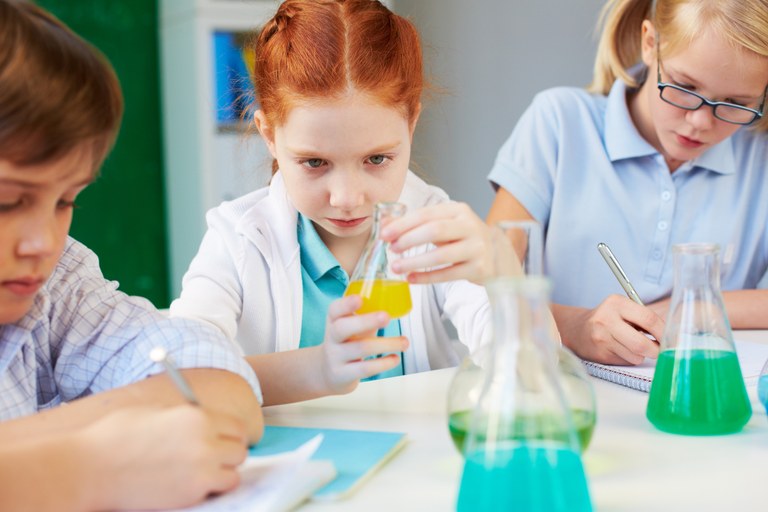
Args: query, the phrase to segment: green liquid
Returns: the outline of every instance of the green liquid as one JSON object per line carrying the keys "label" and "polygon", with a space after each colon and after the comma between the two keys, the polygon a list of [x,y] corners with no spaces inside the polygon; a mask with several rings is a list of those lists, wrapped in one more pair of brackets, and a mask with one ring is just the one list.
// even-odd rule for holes
{"label": "green liquid", "polygon": [[491,452],[477,451],[467,455],[460,485],[457,507],[458,512],[512,511],[551,512],[561,511],[578,512],[592,510],[586,479],[580,455],[576,452],[554,444],[534,443],[510,443],[505,447]]}
{"label": "green liquid", "polygon": [[[544,414],[536,416],[521,416],[516,418],[515,425],[510,429],[506,429],[509,435],[505,436],[506,440],[518,440],[523,441],[536,439],[569,442],[562,419]],[[575,430],[582,451],[586,450],[592,436],[595,425],[595,413],[579,409],[571,410]],[[458,451],[463,453],[464,442],[471,425],[472,411],[460,411],[449,415],[449,432]],[[478,441],[486,441],[481,436]]]}
{"label": "green liquid", "polygon": [[741,430],[751,416],[751,408],[737,357],[732,351],[696,349],[692,350],[668,350],[661,353],[658,359],[648,401],[646,416],[658,429],[666,432],[691,435],[708,435],[732,433]]}

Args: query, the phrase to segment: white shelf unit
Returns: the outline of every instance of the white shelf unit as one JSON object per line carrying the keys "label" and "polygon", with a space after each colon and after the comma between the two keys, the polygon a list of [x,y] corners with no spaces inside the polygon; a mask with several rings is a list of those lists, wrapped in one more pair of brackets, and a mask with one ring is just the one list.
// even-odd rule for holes
{"label": "white shelf unit", "polygon": [[220,129],[217,117],[216,68],[213,36],[218,32],[244,33],[254,31],[274,14],[279,3],[275,0],[160,0],[160,23],[161,71],[165,158],[165,190],[167,221],[170,291],[173,299],[180,293],[182,277],[198,248],[205,230],[205,212],[216,205],[267,184],[270,176],[271,158],[263,142],[257,134],[246,135],[236,131]]}

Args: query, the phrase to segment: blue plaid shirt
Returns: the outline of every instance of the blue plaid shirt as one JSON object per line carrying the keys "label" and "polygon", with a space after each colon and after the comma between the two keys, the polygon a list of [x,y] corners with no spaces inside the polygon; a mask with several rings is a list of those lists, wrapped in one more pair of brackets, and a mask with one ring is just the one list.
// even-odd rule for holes
{"label": "blue plaid shirt", "polygon": [[216,368],[234,372],[247,380],[261,401],[259,383],[254,373],[229,340],[217,330],[194,321],[177,318],[167,318],[155,309],[146,299],[128,296],[117,290],[117,283],[105,280],[100,270],[96,255],[80,243],[69,239],[57,267],[38,295],[30,311],[17,323],[0,325],[0,421],[24,416],[75,399],[135,382],[162,371],[161,365],[151,362],[148,355],[154,346],[164,346],[179,368]]}

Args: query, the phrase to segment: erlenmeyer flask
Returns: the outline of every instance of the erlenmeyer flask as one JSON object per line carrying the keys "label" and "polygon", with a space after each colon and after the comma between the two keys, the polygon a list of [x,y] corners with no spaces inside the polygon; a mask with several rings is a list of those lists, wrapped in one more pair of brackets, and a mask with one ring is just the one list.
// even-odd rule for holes
{"label": "erlenmeyer flask", "polygon": [[649,396],[646,416],[660,430],[672,433],[694,435],[724,434],[739,431],[751,417],[751,409],[721,295],[718,259],[719,247],[715,244],[682,244],[673,246],[674,262],[674,284],[671,303]]}
{"label": "erlenmeyer flask", "polygon": [[412,304],[408,282],[403,277],[392,272],[390,267],[390,263],[396,255],[390,250],[389,243],[380,238],[380,230],[389,219],[404,215],[406,208],[403,204],[394,202],[376,203],[374,215],[374,221],[369,239],[351,277],[345,295],[357,294],[363,298],[363,304],[357,313],[362,314],[377,311],[385,311],[393,318],[398,318],[403,316],[411,310]]}
{"label": "erlenmeyer flask", "polygon": [[[582,450],[586,449],[590,442],[596,422],[596,401],[592,384],[581,360],[559,342],[559,336],[550,316],[546,325],[552,329],[547,333],[548,341],[546,346],[555,351],[560,382],[571,412]],[[540,276],[542,272],[542,230],[536,221],[502,221],[493,228],[495,276],[511,278],[525,275]],[[463,453],[463,445],[471,413],[477,403],[486,375],[486,370],[492,362],[493,352],[489,343],[476,350],[461,362],[450,384],[447,397],[447,406],[449,431],[457,449]],[[522,261],[516,255],[523,254]]]}
{"label": "erlenmeyer flask", "polygon": [[758,393],[758,398],[760,402],[766,410],[766,413],[768,413],[768,361],[766,361],[761,371],[758,381],[757,391]]}
{"label": "erlenmeyer flask", "polygon": [[579,446],[568,404],[561,387],[553,351],[545,345],[549,329],[548,282],[542,277],[497,278],[487,284],[493,318],[493,353],[476,406],[471,413],[464,448],[465,461],[458,497],[457,510],[461,512],[498,510],[553,511],[583,511],[592,509]]}

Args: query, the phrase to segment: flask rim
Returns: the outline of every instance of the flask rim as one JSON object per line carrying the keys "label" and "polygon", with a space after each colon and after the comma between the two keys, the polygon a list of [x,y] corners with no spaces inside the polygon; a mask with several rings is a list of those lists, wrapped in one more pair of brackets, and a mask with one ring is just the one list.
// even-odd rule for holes
{"label": "flask rim", "polygon": [[679,244],[674,244],[672,248],[673,253],[699,254],[714,253],[719,253],[720,249],[720,245],[716,243],[683,243]]}
{"label": "flask rim", "polygon": [[496,276],[486,280],[485,287],[490,291],[510,290],[513,291],[533,292],[538,291],[549,293],[551,289],[551,280],[547,277],[540,275],[523,275],[519,276]]}

